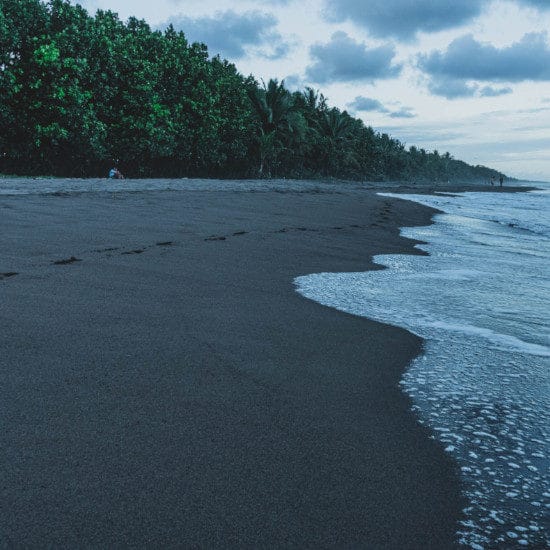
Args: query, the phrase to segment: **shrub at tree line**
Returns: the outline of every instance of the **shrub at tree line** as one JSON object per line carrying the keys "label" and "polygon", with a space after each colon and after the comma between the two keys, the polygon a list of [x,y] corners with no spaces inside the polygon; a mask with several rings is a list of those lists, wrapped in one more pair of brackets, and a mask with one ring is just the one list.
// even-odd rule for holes
{"label": "shrub at tree line", "polygon": [[261,85],[253,78],[240,75],[234,65],[218,56],[210,58],[205,44],[189,44],[183,32],[176,32],[171,25],[164,32],[154,31],[143,21],[131,17],[125,24],[111,11],[98,11],[93,18],[82,7],[69,4],[67,0],[0,0],[0,173],[70,176],[104,176],[115,160],[129,177],[176,177],[187,176],[230,177],[328,177],[364,180],[486,181],[501,174],[481,166],[473,167],[446,154],[409,147],[384,133],[379,133],[344,111],[329,106],[323,95],[311,89],[292,93],[274,79]]}

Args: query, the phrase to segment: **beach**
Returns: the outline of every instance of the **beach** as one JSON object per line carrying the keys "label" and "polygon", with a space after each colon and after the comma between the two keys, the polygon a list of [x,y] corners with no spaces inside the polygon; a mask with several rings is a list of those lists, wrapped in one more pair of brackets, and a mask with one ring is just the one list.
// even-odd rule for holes
{"label": "beach", "polygon": [[395,187],[301,183],[267,186],[214,184],[206,190],[190,181],[186,189],[165,190],[106,189],[98,182],[85,191],[0,195],[0,320],[2,501],[0,539],[5,546],[83,546],[284,547],[453,548],[464,503],[456,464],[411,411],[411,400],[398,386],[406,367],[422,351],[422,340],[407,331],[323,306],[296,293],[293,279],[310,273],[363,271],[380,268],[371,261],[376,254],[421,254],[414,241],[399,236],[399,227],[428,225],[435,211],[419,204],[375,194]]}

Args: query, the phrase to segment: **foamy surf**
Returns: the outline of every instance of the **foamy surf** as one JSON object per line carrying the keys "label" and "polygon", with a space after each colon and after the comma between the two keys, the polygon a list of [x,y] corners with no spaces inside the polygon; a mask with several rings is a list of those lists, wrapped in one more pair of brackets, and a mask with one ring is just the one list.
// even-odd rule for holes
{"label": "foamy surf", "polygon": [[550,473],[549,469],[550,377],[548,312],[550,308],[550,225],[546,215],[550,209],[550,195],[546,193],[499,194],[487,193],[467,193],[456,196],[403,196],[446,212],[436,217],[436,223],[428,227],[403,230],[403,235],[429,243],[418,247],[429,252],[429,256],[376,256],[375,261],[388,269],[363,273],[320,273],[297,278],[295,284],[300,293],[327,306],[406,328],[426,339],[425,353],[411,364],[402,381],[402,388],[412,397],[419,421],[430,426],[434,435],[459,464],[465,493],[469,501],[458,537],[461,544],[470,548],[511,547],[544,547],[550,543]]}

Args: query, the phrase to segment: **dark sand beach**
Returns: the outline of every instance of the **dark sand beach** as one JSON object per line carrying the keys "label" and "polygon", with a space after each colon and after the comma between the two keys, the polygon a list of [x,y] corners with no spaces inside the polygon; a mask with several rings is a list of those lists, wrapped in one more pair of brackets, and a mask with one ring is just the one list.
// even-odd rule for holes
{"label": "dark sand beach", "polygon": [[409,361],[421,351],[422,340],[403,330],[342,313],[302,298],[292,287],[295,276],[324,271],[361,271],[374,268],[372,254],[415,251],[412,242],[399,237],[399,227],[429,223],[432,211],[413,203],[377,196],[374,189],[319,187],[272,190],[105,192],[0,197],[0,367],[1,455],[0,542],[3,547],[408,548],[452,548],[463,503],[455,464],[417,422],[397,384]]}

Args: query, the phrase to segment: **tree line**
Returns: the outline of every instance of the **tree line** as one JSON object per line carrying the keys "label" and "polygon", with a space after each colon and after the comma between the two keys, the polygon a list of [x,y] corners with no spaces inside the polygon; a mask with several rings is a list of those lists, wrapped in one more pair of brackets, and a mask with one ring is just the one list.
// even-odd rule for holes
{"label": "tree line", "polygon": [[324,177],[363,180],[486,181],[501,174],[484,166],[471,166],[446,154],[409,147],[385,133],[380,133],[338,108],[330,107],[324,95],[310,88],[292,93],[277,79],[264,83],[240,74],[234,65],[218,56],[210,58],[206,44],[189,43],[183,32],[178,32],[171,26],[161,32],[134,17],[123,23],[114,12],[99,10],[93,17],[79,5],[73,6],[66,0],[0,0],[0,173],[28,175],[103,176],[115,162],[128,177],[277,177],[312,178]]}

